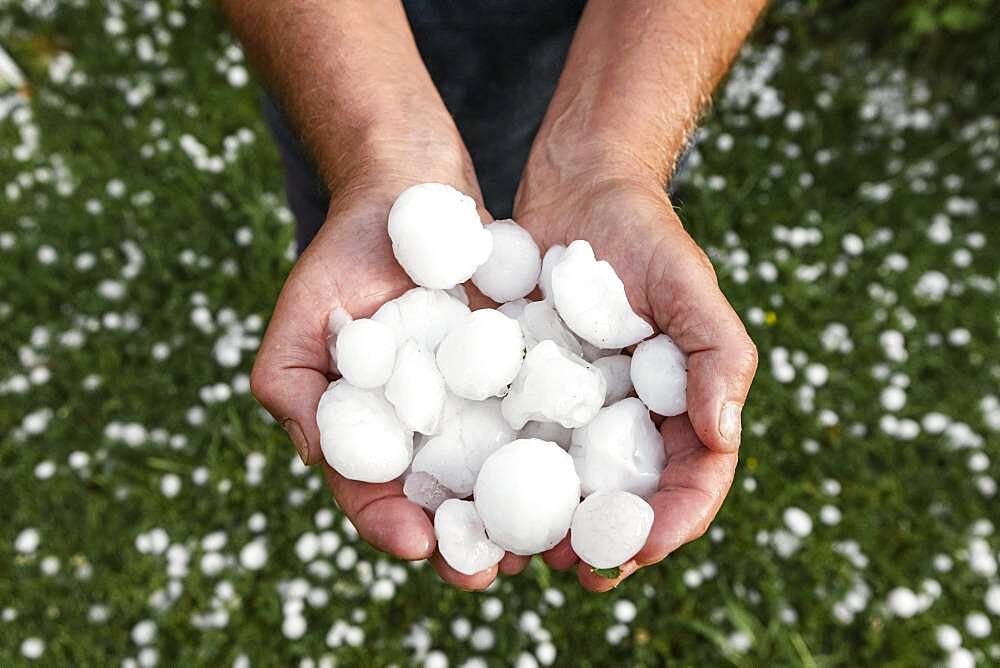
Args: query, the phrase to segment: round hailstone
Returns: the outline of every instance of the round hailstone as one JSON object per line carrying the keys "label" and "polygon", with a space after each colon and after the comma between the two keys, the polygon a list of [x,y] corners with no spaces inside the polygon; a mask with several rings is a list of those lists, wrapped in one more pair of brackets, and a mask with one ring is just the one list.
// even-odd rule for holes
{"label": "round hailstone", "polygon": [[580,482],[569,455],[556,444],[535,439],[520,439],[503,446],[485,461],[475,485],[475,504],[491,540],[504,549],[520,555],[533,555],[553,547],[565,536],[580,498]]}
{"label": "round hailstone", "polygon": [[633,394],[634,390],[630,375],[631,357],[624,355],[613,355],[596,359],[593,364],[604,376],[607,387],[607,394],[605,400],[605,406],[615,403]]}
{"label": "round hailstone", "polygon": [[635,344],[653,334],[653,328],[632,310],[625,293],[624,286],[612,267],[605,261],[597,261],[589,243],[582,240],[572,242],[552,271],[552,289],[553,301],[558,312],[569,328],[578,336],[595,346],[606,349],[626,347]]}
{"label": "round hailstone", "polygon": [[598,369],[550,340],[539,342],[527,352],[521,369],[501,403],[503,415],[512,426],[520,430],[528,420],[556,422],[567,428],[578,427],[587,423],[597,414],[604,402],[606,391],[605,378]]}
{"label": "round hailstone", "polygon": [[528,302],[521,311],[517,318],[525,337],[526,347],[530,348],[544,340],[551,340],[576,355],[582,355],[582,347],[575,335],[568,329],[552,306],[546,301]]}
{"label": "round hailstone", "polygon": [[320,400],[317,412],[317,424],[319,428],[322,451],[329,465],[346,478],[366,482],[378,483],[391,481],[403,473],[409,465],[412,453],[412,436],[400,422],[393,407],[383,397],[381,391],[358,388],[341,379],[330,384]]}
{"label": "round hailstone", "polygon": [[564,427],[555,422],[528,421],[518,433],[518,438],[524,439],[533,438],[553,442],[557,444],[565,450],[570,447],[572,434],[572,429]]}
{"label": "round hailstone", "polygon": [[482,309],[473,312],[449,332],[441,342],[437,352],[437,364],[450,390],[461,397],[474,400],[482,400],[488,397],[503,395],[521,367],[524,350],[524,339],[520,327],[516,321],[493,309]]}
{"label": "round hailstone", "polygon": [[489,539],[486,534],[483,522],[479,515],[473,502],[451,499],[442,503],[435,514],[434,524],[438,548],[446,562],[454,569],[466,575],[472,575],[487,569],[499,562],[504,555],[504,550]]}
{"label": "round hailstone", "polygon": [[620,566],[638,553],[645,543],[653,524],[654,512],[648,503],[630,492],[609,490],[591,494],[580,503],[573,516],[570,533],[573,550],[586,563],[595,568],[603,569]]}
{"label": "round hailstone", "polygon": [[570,450],[585,496],[599,491],[624,490],[646,498],[656,491],[666,462],[663,440],[649,416],[647,408],[637,398],[627,398],[603,409],[584,427],[574,430]]}
{"label": "round hailstone", "polygon": [[631,370],[631,380],[638,396],[649,409],[658,414],[665,416],[673,416],[681,414],[687,410],[686,399],[687,377],[687,356],[680,350],[669,336],[661,334],[654,338],[644,341],[637,346],[632,357]]}
{"label": "round hailstone", "polygon": [[443,485],[432,475],[423,471],[417,471],[408,475],[404,481],[403,490],[404,494],[408,499],[432,512],[436,511],[445,500],[459,498],[457,494]]}
{"label": "round hailstone", "polygon": [[425,183],[410,187],[402,192],[391,207],[388,217],[388,232],[396,260],[417,285],[434,289],[449,289],[469,279],[480,265],[487,261],[492,249],[493,238],[483,226],[474,200],[448,185],[437,183]]}
{"label": "round hailstone", "polygon": [[423,472],[435,478],[442,485],[459,497],[466,497],[472,492],[475,481],[475,474],[466,466],[462,441],[450,435],[441,435],[429,439],[422,445],[413,458],[411,468],[413,472]]}
{"label": "round hailstone", "polygon": [[393,371],[397,346],[394,332],[386,325],[370,319],[357,319],[349,322],[342,327],[337,335],[334,351],[337,368],[341,375],[350,383],[358,388],[369,389],[380,387],[388,381]]}
{"label": "round hailstone", "polygon": [[541,264],[541,258],[539,249],[529,232],[510,219],[496,221],[486,226],[486,230],[492,235],[492,251],[485,263],[480,266],[473,275],[472,282],[484,295],[499,303],[507,302],[524,297],[533,290],[537,283]]}
{"label": "round hailstone", "polygon": [[546,252],[543,258],[539,278],[539,286],[544,298],[548,301],[552,301],[552,271],[562,258],[566,250],[566,246],[561,244],[557,244],[550,247]]}
{"label": "round hailstone", "polygon": [[502,416],[500,399],[490,398],[483,401],[471,401],[447,392],[443,419],[441,423],[440,435],[453,437],[462,443],[465,466],[476,476],[485,460],[501,446],[515,440],[516,433]]}
{"label": "round hailstone", "polygon": [[445,335],[455,326],[464,320],[470,313],[468,306],[457,299],[448,292],[441,290],[430,290],[419,287],[408,291],[396,299],[388,301],[373,314],[372,319],[390,327],[396,335],[397,346],[402,346],[407,339],[413,339],[424,350],[434,352]]}
{"label": "round hailstone", "polygon": [[446,392],[444,382],[435,364],[433,356],[421,348],[412,339],[404,343],[397,353],[395,367],[385,389],[385,399],[395,407],[398,418],[408,430],[428,434],[436,433],[442,413]]}

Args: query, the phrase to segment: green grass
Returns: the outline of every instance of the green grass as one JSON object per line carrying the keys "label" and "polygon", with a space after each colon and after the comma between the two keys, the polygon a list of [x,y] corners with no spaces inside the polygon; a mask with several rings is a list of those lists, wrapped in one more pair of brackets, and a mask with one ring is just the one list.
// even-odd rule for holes
{"label": "green grass", "polygon": [[[551,572],[539,563],[481,595],[443,587],[429,567],[397,565],[354,539],[338,517],[330,528],[316,528],[317,511],[334,507],[317,471],[301,472],[283,435],[245,392],[205,406],[199,393],[216,382],[244,388],[253,350],[234,368],[220,367],[211,351],[224,326],[209,334],[191,324],[200,303],[218,317],[265,321],[288,268],[292,231],[282,200],[278,158],[258,117],[256,88],[231,86],[216,67],[233,41],[209,6],[164,1],[159,19],[144,19],[133,2],[121,3],[124,35],[108,35],[104,3],[68,2],[46,17],[0,2],[0,39],[30,80],[30,121],[18,110],[0,120],[0,485],[4,505],[0,534],[0,665],[21,664],[24,639],[43,639],[45,665],[114,665],[141,654],[129,633],[142,619],[156,622],[155,648],[161,665],[228,665],[244,654],[256,665],[286,665],[330,655],[341,666],[414,663],[414,626],[456,666],[475,656],[501,667],[551,637],[559,665],[923,666],[947,659],[934,637],[939,625],[953,625],[982,666],[1000,661],[1000,616],[983,599],[998,579],[970,566],[970,542],[977,536],[996,559],[997,493],[987,493],[1000,473],[997,218],[1000,213],[1000,85],[995,77],[969,78],[997,48],[987,36],[947,37],[927,47],[943,57],[899,62],[883,41],[875,55],[855,44],[848,15],[799,12],[787,3],[773,10],[714,106],[681,190],[682,218],[715,260],[722,284],[761,349],[761,368],[747,407],[741,470],[712,532],[603,597],[584,593],[569,574]],[[282,585],[297,578],[330,595],[325,605],[305,608],[309,631],[298,641],[282,636]],[[191,553],[189,573],[174,578],[179,595],[166,606],[155,605],[171,583],[165,556],[140,553],[136,538],[158,526]],[[333,531],[368,566],[348,565],[345,550],[318,558],[332,564],[328,578],[298,559],[294,543],[308,532]],[[744,106],[735,93],[768,48],[781,57],[768,81],[783,105],[776,117],[758,114],[759,85]],[[215,155],[241,127],[254,133],[219,173],[199,171],[179,144],[192,134]],[[783,512],[791,506],[807,511],[815,527],[791,555],[781,556]],[[941,586],[925,610],[906,620],[890,614],[885,601],[895,587],[931,592]],[[196,630],[191,615],[212,611],[220,581],[232,587],[224,629]],[[214,576],[202,572],[202,539],[221,530],[228,540],[220,552],[234,561]],[[896,418],[913,420],[919,434],[887,423],[880,396],[892,382],[909,386]],[[256,534],[267,540],[268,563],[260,572],[240,568],[237,555]],[[926,271],[945,273],[953,293],[936,302],[913,292]],[[338,620],[364,629],[364,645],[329,647],[326,634]],[[458,617],[492,631],[495,642],[478,649],[451,630]],[[616,645],[608,641],[616,603],[627,599],[638,608]],[[53,81],[49,68],[61,52],[72,54],[80,80]],[[847,327],[851,352],[829,351],[822,340],[832,322]],[[893,361],[879,341],[887,329],[903,333],[908,357]],[[860,581],[870,593],[849,620],[839,604]],[[939,244],[927,236],[936,215],[949,211],[951,238]],[[993,638],[967,633],[966,615],[986,611]],[[36,552],[17,553],[14,539],[30,527],[41,533]],[[822,364],[830,378],[821,386],[805,390],[808,364]],[[920,424],[935,411],[949,417],[950,431],[934,434]],[[399,578],[388,601],[371,597],[371,581]],[[38,148],[24,156],[17,149],[28,124],[37,129]],[[928,127],[900,127],[900,113],[929,112]],[[44,429],[28,434],[26,417],[46,408],[52,414]],[[544,633],[520,631],[523,613],[540,614]],[[781,363],[781,348],[796,365],[794,381],[779,382]],[[146,81],[151,95],[131,107],[124,92]],[[140,247],[144,261],[133,276],[124,242]],[[169,474],[180,477],[180,493],[169,499],[160,489]],[[246,470],[250,452],[265,456],[260,480]],[[137,57],[141,34],[155,44],[153,62]],[[884,202],[865,197],[873,183],[892,188]],[[819,521],[826,504],[840,509],[839,524]],[[817,236],[815,243],[792,248],[781,229],[796,237]],[[846,234],[864,242],[859,256],[844,252]],[[247,523],[256,512],[266,516],[267,528],[255,534]],[[88,621],[93,605],[107,608],[106,622]],[[871,100],[882,100],[885,116],[863,112]],[[131,422],[136,445],[115,438]],[[952,558],[949,572],[934,568],[937,554]],[[104,280],[120,283],[125,297],[113,297]],[[54,263],[39,262],[43,246],[56,251]],[[81,271],[75,263],[90,252],[95,266]],[[190,409],[203,405],[204,421],[193,425]],[[115,178],[126,187],[122,198],[108,192]],[[850,540],[865,563],[842,554]],[[157,343],[169,345],[169,358],[156,360]]]}

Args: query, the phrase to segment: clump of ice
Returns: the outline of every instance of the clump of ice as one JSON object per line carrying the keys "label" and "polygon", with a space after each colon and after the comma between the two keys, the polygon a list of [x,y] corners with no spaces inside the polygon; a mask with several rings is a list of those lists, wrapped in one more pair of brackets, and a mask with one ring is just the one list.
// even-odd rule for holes
{"label": "clump of ice", "polygon": [[520,369],[525,346],[521,329],[516,321],[493,309],[481,309],[471,313],[445,336],[437,350],[437,364],[450,390],[454,393],[467,399],[480,400],[504,394]]}
{"label": "clump of ice", "polygon": [[451,435],[441,435],[428,439],[419,449],[412,460],[412,472],[424,472],[434,477],[445,487],[460,497],[468,496],[472,491],[477,476],[467,465],[462,441]]}
{"label": "clump of ice", "polygon": [[421,348],[412,339],[405,342],[396,355],[395,367],[385,389],[385,398],[395,407],[397,415],[407,429],[425,434],[433,434],[437,432],[444,405],[446,392],[444,381],[435,364],[433,356]]}
{"label": "clump of ice", "polygon": [[448,185],[437,183],[425,183],[410,187],[402,192],[391,207],[388,217],[388,232],[396,260],[417,285],[435,289],[449,289],[469,279],[480,265],[487,261],[492,249],[493,238],[483,226],[474,200]]}
{"label": "clump of ice", "polygon": [[532,438],[553,442],[559,445],[566,451],[570,447],[572,434],[573,430],[563,426],[555,422],[550,422],[528,421],[518,433],[518,437],[523,439]]}
{"label": "clump of ice", "polygon": [[580,498],[580,482],[569,455],[556,444],[535,439],[519,439],[500,448],[487,459],[481,470],[474,489],[475,504],[491,540],[501,547],[516,554],[531,555],[552,548],[565,536]]}
{"label": "clump of ice", "polygon": [[552,301],[552,270],[558,264],[566,250],[565,246],[561,244],[557,244],[550,247],[546,252],[543,258],[539,278],[539,286],[544,298],[548,301]]}
{"label": "clump of ice", "polygon": [[633,394],[634,390],[630,375],[631,357],[624,355],[612,355],[594,360],[593,364],[604,376],[607,387],[607,394],[605,400],[605,406],[615,403]]}
{"label": "clump of ice", "polygon": [[546,301],[525,303],[516,317],[520,325],[525,338],[526,347],[530,349],[538,343],[545,340],[550,340],[578,356],[582,356],[582,349],[581,344],[574,334],[568,329],[552,306]]}
{"label": "clump of ice", "polygon": [[530,302],[527,300],[522,298],[504,303],[498,306],[497,310],[509,317],[517,320],[523,312],[525,308]]}
{"label": "clump of ice", "polygon": [[529,350],[522,366],[502,403],[503,415],[512,426],[519,429],[529,420],[557,422],[567,428],[579,427],[589,422],[603,405],[606,393],[605,378],[597,368],[550,340],[544,340]]}
{"label": "clump of ice", "polygon": [[605,261],[596,260],[592,247],[585,240],[578,240],[571,243],[552,270],[551,287],[554,304],[559,314],[573,332],[594,346],[605,349],[626,347],[637,343],[653,334],[653,328],[633,311],[626,296],[623,283],[610,265]]}
{"label": "clump of ice", "polygon": [[477,268],[471,280],[484,295],[499,303],[507,302],[524,297],[533,290],[537,283],[541,264],[541,260],[539,248],[527,230],[508,219],[495,221],[485,227],[492,237],[492,251],[485,263]]}
{"label": "clump of ice", "polygon": [[502,416],[500,399],[494,397],[481,401],[473,401],[448,393],[446,399],[444,413],[439,434],[453,437],[462,443],[464,460],[468,469],[477,475],[487,457],[503,445],[516,439],[515,431]]}
{"label": "clump of ice", "polygon": [[430,352],[434,352],[445,335],[455,326],[466,318],[470,312],[468,306],[446,291],[418,287],[412,289],[395,299],[388,301],[375,312],[371,319],[389,326],[396,335],[397,346],[401,346],[408,339],[413,339],[421,348]]}
{"label": "clump of ice", "polygon": [[320,400],[317,412],[317,422],[320,432],[322,453],[331,467],[346,478],[366,482],[378,483],[393,480],[406,470],[412,455],[412,434],[406,430],[397,417],[394,409],[383,397],[381,391],[358,388],[342,379],[330,384]]}
{"label": "clump of ice", "polygon": [[600,569],[617,567],[632,558],[644,545],[652,527],[654,516],[653,510],[647,502],[634,494],[624,491],[604,491],[589,495],[580,504],[574,514],[571,526],[571,544],[575,553],[587,564]]}
{"label": "clump of ice", "polygon": [[396,339],[392,330],[382,323],[369,319],[359,319],[348,322],[341,327],[337,336],[334,350],[337,368],[341,375],[350,383],[358,388],[369,389],[380,387],[386,383],[392,373],[396,355]]}
{"label": "clump of ice", "polygon": [[403,490],[404,494],[408,499],[432,512],[436,511],[445,500],[459,498],[460,496],[440,483],[433,475],[423,471],[416,471],[409,474],[404,481]]}
{"label": "clump of ice", "polygon": [[638,396],[652,411],[664,416],[675,416],[687,411],[686,397],[687,379],[687,356],[680,350],[669,336],[661,334],[654,338],[644,341],[637,346],[632,357],[631,370],[631,380]]}
{"label": "clump of ice", "polygon": [[434,524],[439,551],[447,563],[456,570],[467,575],[478,573],[498,563],[504,555],[504,550],[487,537],[483,522],[478,513],[473,502],[452,499],[443,502],[435,513]]}

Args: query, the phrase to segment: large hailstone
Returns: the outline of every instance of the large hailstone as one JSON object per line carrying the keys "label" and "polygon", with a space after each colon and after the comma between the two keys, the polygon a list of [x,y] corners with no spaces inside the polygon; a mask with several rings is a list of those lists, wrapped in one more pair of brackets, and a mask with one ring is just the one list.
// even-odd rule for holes
{"label": "large hailstone", "polygon": [[629,492],[617,490],[609,490],[589,495],[580,503],[573,516],[571,527],[571,544],[574,551],[584,562],[595,568],[604,569],[620,566],[637,554],[645,543],[653,524],[654,512],[648,503],[641,498]]}
{"label": "large hailstone", "polygon": [[523,298],[504,303],[497,307],[497,310],[507,316],[514,319],[518,319],[523,312],[528,303],[531,303],[527,300]]}
{"label": "large hailstone", "polygon": [[562,258],[566,250],[566,246],[561,244],[557,244],[550,247],[546,252],[543,258],[539,278],[539,287],[546,301],[552,301],[553,297],[552,292],[552,284],[551,280],[553,268],[557,265]]}
{"label": "large hailstone", "polygon": [[385,389],[385,398],[393,405],[400,420],[408,430],[428,434],[436,433],[444,406],[446,391],[444,381],[437,368],[431,354],[421,348],[412,340],[407,340],[397,353],[395,367]]}
{"label": "large hailstone", "polygon": [[445,336],[438,348],[436,357],[438,366],[450,390],[461,397],[474,400],[482,400],[492,396],[502,396],[520,368],[525,344],[520,327],[516,321],[493,309],[481,309],[471,313]]}
{"label": "large hailstone", "polygon": [[557,422],[564,427],[573,428],[586,424],[597,414],[604,402],[606,394],[606,383],[603,375],[598,369],[550,340],[539,343],[528,351],[521,369],[501,403],[503,415],[512,426],[520,430],[528,420]]}
{"label": "large hailstone", "polygon": [[487,569],[498,563],[504,555],[504,550],[489,539],[486,534],[483,522],[479,515],[473,502],[453,499],[442,502],[435,513],[434,524],[438,548],[442,556],[451,567],[466,575],[472,575]]}
{"label": "large hailstone", "polygon": [[372,316],[372,320],[385,324],[395,333],[397,346],[402,346],[407,339],[413,339],[421,348],[430,352],[434,352],[445,335],[455,326],[464,320],[470,313],[468,306],[460,301],[448,292],[417,287],[410,290],[399,297],[383,304]]}
{"label": "large hailstone", "polygon": [[564,427],[555,422],[528,421],[518,433],[518,438],[525,439],[531,438],[554,442],[565,450],[570,448],[573,429]]}
{"label": "large hailstone", "polygon": [[624,355],[612,355],[594,360],[593,365],[601,371],[605,378],[607,386],[607,394],[605,400],[605,406],[615,403],[631,395],[634,390],[630,375],[631,357]]}
{"label": "large hailstone", "polygon": [[594,346],[605,349],[626,347],[639,342],[654,333],[652,327],[632,310],[625,293],[623,284],[611,265],[604,261],[597,261],[590,243],[582,240],[572,242],[553,269],[551,279],[554,304],[559,314],[573,332]]}
{"label": "large hailstone", "polygon": [[369,319],[359,319],[348,322],[342,326],[337,335],[334,350],[337,368],[341,375],[351,384],[358,388],[371,389],[380,387],[386,383],[392,374],[397,352],[396,339],[392,329],[382,323]]}
{"label": "large hailstone", "polygon": [[489,398],[483,401],[473,401],[448,393],[440,428],[440,435],[453,437],[462,443],[465,466],[476,476],[485,460],[498,448],[516,439],[516,432],[507,422],[501,413],[501,401],[497,398]]}
{"label": "large hailstone", "polygon": [[448,185],[437,183],[424,183],[407,188],[398,197],[391,208],[388,217],[388,232],[397,261],[416,284],[427,288],[447,290],[469,279],[480,265],[487,261],[492,249],[493,238],[482,224],[474,200]]}
{"label": "large hailstone", "polygon": [[524,334],[526,347],[530,349],[542,340],[551,340],[578,356],[582,356],[582,347],[575,335],[568,329],[552,306],[547,301],[527,302],[516,317]]}
{"label": "large hailstone", "polygon": [[416,471],[409,474],[404,481],[403,492],[408,499],[432,512],[436,511],[444,501],[449,499],[460,498],[458,494],[444,486],[432,475],[423,471]]}
{"label": "large hailstone", "polygon": [[492,235],[492,251],[487,261],[478,267],[472,277],[472,282],[483,294],[499,304],[522,298],[532,291],[537,283],[541,264],[540,250],[529,232],[510,219],[496,221],[486,226],[486,230]]}
{"label": "large hailstone", "polygon": [[661,334],[654,338],[644,341],[637,346],[633,355],[630,373],[637,395],[650,410],[664,416],[674,416],[686,412],[687,356],[680,350],[669,336]]}
{"label": "large hailstone", "polygon": [[346,478],[365,482],[378,483],[391,481],[401,475],[409,465],[412,454],[412,434],[405,429],[392,406],[384,398],[381,391],[358,388],[341,379],[330,384],[320,399],[316,417],[320,435],[320,443],[324,456],[331,467]]}
{"label": "large hailstone", "polygon": [[662,438],[649,416],[647,408],[637,398],[626,398],[601,410],[587,425],[574,430],[569,454],[573,457],[584,495],[607,490],[624,490],[646,498],[657,490],[661,473],[665,466],[665,453]]}
{"label": "large hailstone", "polygon": [[580,498],[580,482],[573,465],[572,458],[556,444],[535,439],[520,439],[503,446],[486,460],[476,481],[474,493],[475,504],[491,540],[501,547],[516,554],[531,555],[542,552],[554,546],[565,536]]}
{"label": "large hailstone", "polygon": [[413,472],[422,472],[434,477],[442,485],[459,497],[466,497],[472,492],[476,478],[475,473],[466,465],[463,442],[452,434],[435,436],[424,442],[413,458],[411,468]]}

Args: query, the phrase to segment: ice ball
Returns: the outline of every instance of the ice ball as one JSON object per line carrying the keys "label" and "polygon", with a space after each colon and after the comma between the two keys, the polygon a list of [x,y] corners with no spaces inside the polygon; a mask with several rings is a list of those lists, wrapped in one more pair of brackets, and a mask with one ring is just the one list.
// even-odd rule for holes
{"label": "ice ball", "polygon": [[506,393],[507,387],[514,379],[520,369],[524,352],[524,339],[520,327],[516,321],[493,309],[481,309],[471,313],[445,336],[437,351],[437,364],[450,390],[461,397],[474,400],[482,400],[492,396],[500,396]]}
{"label": "ice ball", "polygon": [[385,398],[393,405],[400,420],[408,430],[428,434],[436,433],[444,406],[446,391],[444,381],[436,366],[433,356],[428,352],[422,349],[411,339],[404,343],[397,353],[395,367],[385,389]]}
{"label": "ice ball", "polygon": [[605,400],[605,406],[615,403],[633,394],[634,390],[630,375],[631,357],[619,354],[596,359],[592,363],[604,376],[607,386],[607,394]]}
{"label": "ice ball", "polygon": [[396,335],[397,346],[401,346],[407,339],[413,339],[421,348],[430,352],[434,352],[445,335],[455,326],[466,318],[470,312],[468,306],[448,292],[441,290],[431,290],[420,287],[407,291],[399,297],[384,303],[371,318],[390,327]]}
{"label": "ice ball", "polygon": [[492,237],[492,250],[487,261],[478,267],[472,277],[473,284],[486,296],[499,304],[524,297],[534,289],[538,279],[541,263],[540,251],[530,233],[512,220],[497,220],[485,227]]}
{"label": "ice ball", "polygon": [[396,339],[392,330],[382,323],[369,319],[359,319],[345,323],[336,336],[335,350],[336,364],[339,372],[350,384],[363,389],[371,389],[380,387],[388,381],[392,373],[396,355]]}
{"label": "ice ball", "polygon": [[610,490],[595,493],[588,496],[579,504],[573,516],[570,535],[573,550],[584,562],[595,568],[603,569],[620,566],[633,557],[644,545],[652,527],[654,516],[653,510],[645,500],[627,491]]}
{"label": "ice ball", "polygon": [[637,395],[650,410],[664,416],[674,416],[686,412],[687,356],[680,350],[669,336],[661,334],[654,338],[644,341],[637,346],[633,355],[630,373]]}
{"label": "ice ball", "polygon": [[504,550],[488,538],[482,521],[473,502],[452,499],[443,502],[435,512],[434,525],[439,551],[447,563],[456,570],[466,575],[472,575],[487,569],[499,562],[504,555]]}

